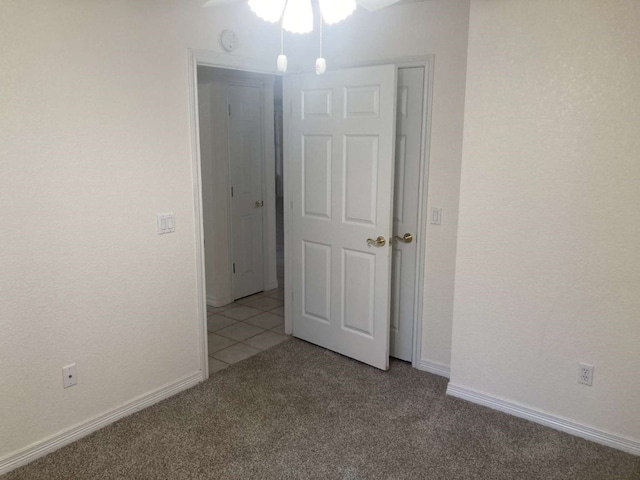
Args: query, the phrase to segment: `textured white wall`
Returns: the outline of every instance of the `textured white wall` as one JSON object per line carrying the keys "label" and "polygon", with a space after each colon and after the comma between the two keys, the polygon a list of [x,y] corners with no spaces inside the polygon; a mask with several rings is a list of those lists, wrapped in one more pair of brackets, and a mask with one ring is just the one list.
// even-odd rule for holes
{"label": "textured white wall", "polygon": [[[0,72],[0,204],[3,208],[3,238],[0,256],[0,411],[9,413],[0,416],[0,461],[14,452],[198,371],[194,219],[188,103],[187,47],[219,51],[218,36],[223,27],[235,30],[241,39],[235,55],[275,59],[279,46],[278,30],[256,19],[245,5],[203,10],[195,0],[103,0],[53,0],[46,2],[3,2],[0,26],[2,65]],[[429,204],[444,207],[444,224],[428,234],[424,351],[428,358],[448,365],[449,357],[457,208],[468,12],[468,1],[432,1],[392,8],[379,14],[358,13],[350,24],[335,28],[335,38],[327,38],[326,58],[355,61],[436,53],[429,195]],[[155,213],[175,211],[177,231],[172,235],[156,236]],[[69,390],[61,387],[61,367],[73,361],[78,364],[79,384]],[[316,44],[302,54],[314,61]]]}
{"label": "textured white wall", "polygon": [[[449,367],[452,327],[457,226],[465,85],[469,0],[427,0],[422,2],[391,7],[374,14],[360,9],[343,23],[324,28],[324,52],[328,65],[356,63],[401,57],[435,54],[428,195],[428,208],[439,207],[443,208],[443,220],[440,226],[427,225],[422,351],[422,359]],[[312,69],[318,54],[318,36],[287,35],[285,39],[285,52],[290,55],[294,67]]]}
{"label": "textured white wall", "polygon": [[[233,28],[241,37],[237,55],[259,57],[277,55],[278,35],[251,14],[246,6],[201,10],[197,1],[167,0],[106,1],[90,0],[51,0],[44,2],[3,2],[0,17],[0,164],[2,219],[0,264],[0,461],[7,455],[199,370],[194,223],[188,100],[187,47],[219,51],[217,36],[222,28]],[[176,233],[156,236],[156,212],[175,211]],[[79,385],[63,391],[61,366],[73,362],[78,363]]]}
{"label": "textured white wall", "polygon": [[[635,0],[541,0],[535,1],[473,0],[471,6],[455,303],[452,363],[452,383],[533,407],[640,442],[640,250],[637,243],[640,236],[640,87],[640,3]],[[596,365],[593,387],[577,384],[577,364],[581,361]]]}

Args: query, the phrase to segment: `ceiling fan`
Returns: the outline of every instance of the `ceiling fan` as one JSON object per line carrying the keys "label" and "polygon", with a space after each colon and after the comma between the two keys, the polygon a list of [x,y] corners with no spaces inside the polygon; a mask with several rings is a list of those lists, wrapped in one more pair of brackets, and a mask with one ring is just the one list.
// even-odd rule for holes
{"label": "ceiling fan", "polygon": [[[285,73],[287,69],[287,59],[283,49],[283,31],[302,34],[313,31],[314,21],[313,7],[312,3],[317,3],[320,13],[321,20],[320,25],[320,56],[316,62],[316,73],[321,74],[326,71],[326,62],[322,55],[322,23],[335,24],[345,19],[354,12],[358,5],[370,11],[375,11],[399,2],[403,0],[248,0],[249,7],[259,18],[271,23],[281,23],[281,51],[277,61],[278,70]],[[213,7],[247,0],[208,0],[202,7]]]}
{"label": "ceiling fan", "polygon": [[[401,1],[402,0],[355,0],[355,3],[368,10],[374,12],[388,6]],[[216,7],[222,5],[226,5],[232,3],[237,3],[245,0],[209,0],[202,5],[204,7]],[[273,3],[283,3],[281,4],[287,3],[280,0]],[[348,3],[339,1],[334,3]],[[264,1],[260,3],[265,3]]]}

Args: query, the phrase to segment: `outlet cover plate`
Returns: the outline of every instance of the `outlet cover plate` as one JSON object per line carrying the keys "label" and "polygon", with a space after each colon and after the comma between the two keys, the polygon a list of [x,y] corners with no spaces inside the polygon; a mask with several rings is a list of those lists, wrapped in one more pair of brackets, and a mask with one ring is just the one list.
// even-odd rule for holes
{"label": "outlet cover plate", "polygon": [[580,363],[579,368],[578,383],[584,384],[592,387],[593,380],[594,366],[584,363]]}
{"label": "outlet cover plate", "polygon": [[76,364],[71,364],[63,367],[63,387],[66,388],[73,386],[77,384]]}

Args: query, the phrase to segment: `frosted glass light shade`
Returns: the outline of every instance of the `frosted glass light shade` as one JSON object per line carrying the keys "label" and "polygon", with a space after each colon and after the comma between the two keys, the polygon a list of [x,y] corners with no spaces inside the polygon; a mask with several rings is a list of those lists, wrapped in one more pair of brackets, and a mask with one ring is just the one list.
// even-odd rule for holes
{"label": "frosted glass light shade", "polygon": [[294,33],[310,33],[313,29],[313,12],[311,0],[289,0],[285,9],[282,26],[285,30]]}
{"label": "frosted glass light shade", "polygon": [[260,18],[268,22],[274,23],[279,22],[282,17],[284,8],[287,0],[249,0],[248,4],[251,10]]}
{"label": "frosted glass light shade", "polygon": [[357,5],[355,0],[319,0],[320,9],[325,23],[330,24],[338,23],[346,18],[355,11]]}
{"label": "frosted glass light shade", "polygon": [[287,71],[288,61],[286,55],[282,54],[280,54],[277,58],[277,67],[278,71],[283,72],[283,73]]}
{"label": "frosted glass light shade", "polygon": [[317,75],[321,75],[325,73],[326,71],[326,59],[321,57],[320,57],[316,59],[315,70]]}

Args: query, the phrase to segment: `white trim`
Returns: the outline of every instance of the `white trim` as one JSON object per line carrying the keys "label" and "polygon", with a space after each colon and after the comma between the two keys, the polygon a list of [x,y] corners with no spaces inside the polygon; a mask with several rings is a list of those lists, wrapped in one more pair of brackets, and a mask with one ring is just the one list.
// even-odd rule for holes
{"label": "white trim", "polygon": [[[430,154],[431,124],[431,110],[433,94],[433,71],[434,55],[429,55],[420,60],[415,59],[403,61],[398,65],[403,67],[414,66],[413,63],[422,63],[424,70],[423,112],[420,172],[418,218],[418,231],[416,236],[417,254],[415,281],[414,308],[415,315],[413,337],[413,347],[412,366],[420,369],[422,353],[422,334],[424,303],[424,287],[425,269],[426,239],[428,220],[428,189]],[[449,377],[448,368],[445,376]],[[440,374],[435,371],[431,373]]]}
{"label": "white trim", "polygon": [[120,419],[150,406],[191,387],[196,385],[207,378],[201,370],[175,382],[138,397],[122,406],[102,414],[40,441],[0,459],[0,476],[10,471],[33,461],[82,438]]}
{"label": "white trim", "polygon": [[640,455],[640,441],[617,435],[572,421],[522,404],[497,397],[465,387],[449,383],[446,394],[481,405],[543,425],[610,447],[636,455]]}
{"label": "white trim", "polygon": [[201,167],[198,98],[197,71],[198,62],[196,53],[189,49],[188,54],[189,105],[191,140],[192,172],[192,181],[194,197],[194,227],[196,264],[197,324],[197,333],[200,364],[204,379],[208,378],[208,346],[206,296],[206,283],[203,217]]}
{"label": "white trim", "polygon": [[217,307],[219,307],[227,305],[233,302],[232,296],[220,297],[216,297],[208,295],[207,295],[206,299],[207,303],[208,306]]}
{"label": "white trim", "polygon": [[285,334],[289,335],[293,334],[292,308],[293,302],[293,286],[291,282],[291,270],[292,258],[290,242],[292,215],[292,204],[291,195],[293,178],[286,174],[292,154],[289,139],[290,126],[292,111],[292,100],[290,96],[290,92],[289,81],[287,77],[283,77],[282,87],[283,105],[283,141],[282,145],[283,155],[283,195],[284,261],[284,326]]}
{"label": "white trim", "polygon": [[[263,126],[262,130],[264,149],[262,175],[263,173],[263,187],[262,198],[264,202],[263,229],[263,291],[267,291],[277,287],[277,275],[276,214],[276,188],[275,141],[275,117],[274,76],[263,77],[262,88],[263,112]],[[275,283],[276,287],[270,287]]]}
{"label": "white trim", "polygon": [[448,378],[450,378],[450,367],[446,365],[440,363],[427,360],[421,359],[415,367],[416,368],[422,371],[425,371],[437,375]]}

